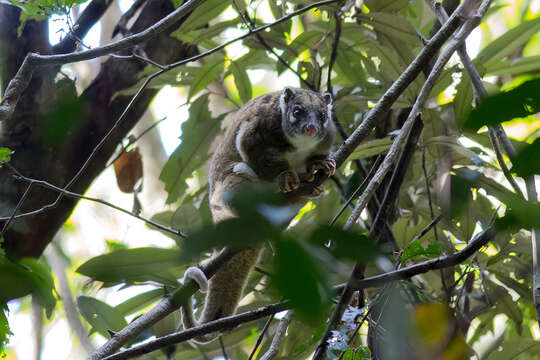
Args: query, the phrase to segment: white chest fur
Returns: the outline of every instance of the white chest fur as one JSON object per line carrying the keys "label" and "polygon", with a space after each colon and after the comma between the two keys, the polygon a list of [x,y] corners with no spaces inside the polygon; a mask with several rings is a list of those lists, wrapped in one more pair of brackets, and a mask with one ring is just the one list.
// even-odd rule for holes
{"label": "white chest fur", "polygon": [[307,170],[305,166],[306,160],[314,153],[317,146],[320,140],[316,137],[300,135],[295,137],[289,138],[288,139],[295,148],[295,150],[286,153],[285,156],[291,168],[297,171],[304,172]]}

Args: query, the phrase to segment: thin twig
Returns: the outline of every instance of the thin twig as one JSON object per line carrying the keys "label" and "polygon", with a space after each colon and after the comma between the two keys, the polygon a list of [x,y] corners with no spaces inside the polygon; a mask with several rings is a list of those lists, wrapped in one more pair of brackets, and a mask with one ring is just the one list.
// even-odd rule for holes
{"label": "thin twig", "polygon": [[334,12],[334,18],[336,22],[335,32],[332,45],[332,50],[328,66],[327,83],[327,92],[333,95],[333,90],[331,81],[331,77],[334,64],[337,58],[338,50],[341,34],[341,17],[338,12]]}
{"label": "thin twig", "polygon": [[372,166],[368,174],[367,174],[362,182],[355,190],[347,200],[342,206],[340,210],[336,214],[330,223],[330,225],[334,225],[335,223],[343,213],[345,210],[352,202],[364,187],[365,184],[371,179],[381,162],[382,162],[383,158],[382,156],[378,156]]}
{"label": "thin twig", "polygon": [[[241,324],[278,313],[291,308],[291,303],[286,301],[269,305],[258,309],[212,321],[199,326],[154,339],[140,345],[134,346],[127,350],[111,355],[114,351],[108,352],[102,351],[101,355],[94,354],[90,360],[116,360],[127,359],[145,354],[167,346],[179,343],[210,333],[222,330],[231,329]],[[451,255],[429,260],[397,270],[363,279],[354,283],[354,288],[357,290],[380,286],[392,281],[408,279],[414,276],[429,271],[454,266],[463,262],[488,242],[495,236],[495,232],[490,228],[479,233],[465,248]],[[154,318],[157,311],[154,307],[149,312],[135,320],[126,327],[115,334],[112,339],[108,341],[106,345],[114,341],[117,351],[120,347],[119,338],[130,327],[136,325],[136,329],[132,329],[132,337],[139,333],[134,330],[142,331],[141,322],[145,322],[150,315]],[[160,307],[161,315],[165,317],[164,310],[175,311],[170,299],[166,298],[155,307]],[[197,285],[191,280],[182,287],[197,288]],[[334,291],[342,291],[347,284],[341,284],[334,287]],[[223,254],[211,260],[222,259]]]}
{"label": "thin twig", "polygon": [[274,358],[278,353],[282,342],[284,337],[285,337],[286,331],[291,321],[292,316],[293,312],[291,309],[280,321],[278,328],[275,334],[271,344],[269,348],[265,354],[259,360],[270,360]]}
{"label": "thin twig", "polygon": [[356,289],[364,289],[368,287],[374,287],[379,286],[390,281],[408,279],[414,276],[425,273],[431,270],[436,270],[454,266],[460,264],[484,246],[495,237],[495,232],[492,228],[489,228],[477,234],[474,239],[470,240],[466,247],[459,251],[447,256],[443,256],[420,263],[392,271],[353,282],[352,287]]}
{"label": "thin twig", "polygon": [[[145,218],[127,210],[101,199],[86,196],[65,190],[47,182],[46,181],[33,179],[25,176],[15,169],[11,164],[8,163],[4,165],[8,167],[15,173],[15,178],[29,183],[29,187],[35,184],[36,185],[53,190],[63,195],[73,198],[82,199],[102,204],[121,212],[127,214],[140,220],[161,230],[183,238],[188,236],[180,230],[174,229],[158,223],[150,219]],[[9,221],[4,225],[4,229],[7,228]],[[25,196],[27,193],[26,191],[21,200],[24,200]],[[0,217],[0,221],[5,219]],[[13,218],[13,214],[11,218]]]}
{"label": "thin twig", "polygon": [[[256,33],[255,36],[258,41],[270,52],[276,57],[278,61],[297,76],[299,80],[305,84],[310,90],[315,90],[315,86],[310,82],[305,79],[282,58],[266,41],[261,34]],[[241,11],[236,2],[233,0],[233,4],[235,9],[242,19],[242,20],[249,30],[249,31],[253,31],[255,27],[253,20],[249,16],[248,11]]]}
{"label": "thin twig", "polygon": [[[11,215],[7,218],[0,218],[0,221],[6,221],[0,233],[0,239],[2,239],[12,220],[16,218],[16,214],[19,210],[28,196],[32,186],[31,182],[27,187],[25,191],[19,200],[17,204],[13,210]],[[8,163],[5,163],[4,166],[8,166]]]}
{"label": "thin twig", "polygon": [[273,313],[272,315],[270,315],[265,324],[259,335],[250,355],[248,359],[248,360],[252,360],[254,357],[258,348],[262,342],[263,338],[269,327],[274,317]]}

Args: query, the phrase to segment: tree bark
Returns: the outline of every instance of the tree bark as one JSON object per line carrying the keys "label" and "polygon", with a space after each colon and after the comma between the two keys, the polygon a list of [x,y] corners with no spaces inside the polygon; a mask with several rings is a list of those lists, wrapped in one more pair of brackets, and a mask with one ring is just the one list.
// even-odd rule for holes
{"label": "tree bark", "polygon": [[[35,73],[31,83],[24,93],[11,119],[0,127],[0,146],[7,147],[14,151],[11,164],[25,176],[44,180],[62,187],[70,181],[93,151],[96,145],[113,125],[130,101],[131,96],[113,96],[119,91],[134,85],[146,64],[138,60],[109,58],[101,66],[99,74],[81,94],[77,95],[72,82],[63,80],[58,67],[47,67]],[[5,233],[3,246],[9,256],[16,257],[28,256],[39,257],[47,245],[72,212],[78,201],[64,197],[56,207],[40,214],[13,220]],[[53,48],[48,44],[47,22],[31,22],[26,24],[21,37],[16,38],[20,10],[12,6],[0,5],[1,82],[3,90],[15,74],[28,51],[50,54]],[[107,141],[79,180],[69,190],[83,194],[101,172],[120,141],[132,128],[143,114],[157,89],[146,89],[125,119]],[[182,43],[166,34],[162,34],[140,46],[148,57],[157,62],[164,64],[190,57],[196,53],[196,48]],[[11,215],[28,185],[13,178],[9,170],[4,167],[0,171],[0,217],[7,217]],[[172,3],[168,0],[147,1],[140,15],[130,30],[135,33],[147,28],[174,10]],[[32,188],[18,213],[36,210],[54,201],[58,194],[48,189]],[[51,135],[51,127],[66,125],[63,133],[59,130]],[[178,27],[179,23],[171,27],[171,31]]]}

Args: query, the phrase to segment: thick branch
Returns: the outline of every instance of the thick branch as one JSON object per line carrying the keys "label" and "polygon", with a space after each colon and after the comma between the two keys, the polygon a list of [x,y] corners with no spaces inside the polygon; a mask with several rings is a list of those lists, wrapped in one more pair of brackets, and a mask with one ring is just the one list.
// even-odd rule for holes
{"label": "thick branch", "polygon": [[[480,15],[474,16],[465,22],[458,33],[450,42],[438,58],[424,84],[412,109],[399,134],[394,141],[383,162],[359,199],[351,215],[345,224],[345,228],[350,228],[357,220],[375,191],[380,185],[382,180],[401,153],[401,148],[411,129],[414,123],[416,116],[421,113],[430,93],[445,65],[455,51],[475,27],[480,23],[482,11]],[[456,11],[458,12],[470,2],[464,1]],[[482,6],[480,10],[487,9],[487,6]],[[484,4],[489,4],[489,0],[484,0]],[[447,23],[440,30],[444,29]]]}
{"label": "thick branch", "polygon": [[379,286],[390,281],[408,279],[416,275],[422,274],[432,270],[436,270],[451,267],[460,264],[479,250],[495,237],[496,233],[492,228],[488,228],[480,233],[473,239],[468,244],[465,248],[453,254],[433,259],[379,275],[352,282],[351,286],[356,289],[362,289]]}
{"label": "thick branch", "polygon": [[445,41],[449,38],[462,22],[465,8],[470,5],[471,1],[463,1],[449,19],[441,28],[427,43],[422,49],[418,55],[379,100],[375,106],[371,109],[362,123],[336,152],[333,156],[338,165],[341,165],[360,143],[364,139],[368,136],[379,118],[389,110],[392,105],[409,85],[418,75],[429,61],[439,50]]}
{"label": "thick branch", "polygon": [[[517,194],[523,196],[520,189],[511,174],[505,163],[500,147],[502,146],[509,157],[515,157],[516,151],[502,127],[499,123],[498,125],[488,127],[490,139],[499,164],[504,175],[514,190]],[[533,298],[537,316],[537,321],[540,326],[540,228],[533,228],[531,231],[531,236],[533,259]],[[484,86],[480,76],[472,61],[467,53],[465,45],[458,48],[458,54],[469,76],[478,103],[488,96],[488,93]],[[533,203],[537,203],[537,194],[534,176],[525,179],[526,184],[527,200]],[[443,20],[447,18],[447,14],[437,3],[433,4],[428,0],[428,4],[433,5],[435,14]]]}
{"label": "thick branch", "polygon": [[[291,308],[290,302],[281,302],[251,311],[223,318],[186,330],[167,335],[104,358],[95,355],[89,359],[114,360],[126,359],[142,355],[161,348],[189,340],[212,332],[231,329],[241,324],[271,315]],[[353,283],[354,290],[365,289],[371,287],[378,287],[388,282],[407,279],[430,270],[440,269],[457,265],[463,262],[496,236],[492,229],[486,229],[469,242],[465,248],[451,255],[429,260],[394,271],[370,277]],[[345,283],[334,287],[335,292],[345,289]],[[134,323],[147,316],[148,313],[134,321]],[[114,338],[118,336],[124,329],[114,335]]]}

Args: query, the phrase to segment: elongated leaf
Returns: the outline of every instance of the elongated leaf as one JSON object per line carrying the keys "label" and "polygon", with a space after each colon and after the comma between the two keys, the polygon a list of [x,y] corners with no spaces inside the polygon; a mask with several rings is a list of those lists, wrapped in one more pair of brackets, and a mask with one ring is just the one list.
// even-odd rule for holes
{"label": "elongated leaf", "polygon": [[473,108],[472,106],[473,100],[473,92],[470,80],[465,70],[463,70],[461,79],[460,83],[456,86],[456,94],[453,102],[455,115],[456,123],[460,126],[466,122]]}
{"label": "elongated leaf", "polygon": [[115,332],[120,330],[127,326],[127,323],[121,313],[106,303],[92,297],[80,296],[77,300],[78,307],[81,314],[89,324],[103,336],[106,338],[110,338],[109,330]]}
{"label": "elongated leaf", "polygon": [[391,38],[413,45],[419,44],[420,40],[411,24],[402,16],[395,14],[380,12],[372,12],[366,15],[360,15],[359,18],[364,22],[372,26],[376,31],[384,34]]}
{"label": "elongated leaf", "polygon": [[210,144],[218,133],[220,129],[220,124],[224,114],[213,119],[208,108],[208,95],[203,95],[192,103],[189,111],[190,115],[189,119],[182,124],[182,141],[169,158],[158,178],[165,183],[165,188],[168,193],[167,202],[169,204],[175,201],[184,195],[187,185],[185,181],[192,173],[208,160]]}
{"label": "elongated leaf", "polygon": [[118,312],[124,316],[126,316],[136,312],[142,309],[156,301],[165,295],[164,289],[160,288],[159,289],[155,289],[136,295],[129,299],[114,307]]}
{"label": "elongated leaf", "polygon": [[195,95],[202,90],[208,86],[212,81],[216,80],[223,71],[224,66],[225,62],[224,58],[220,57],[215,58],[211,59],[198,69],[192,82],[191,81],[188,97],[188,101]]}
{"label": "elongated leaf", "polygon": [[393,140],[389,137],[385,137],[385,138],[368,141],[363,143],[356,148],[354,152],[350,155],[349,160],[361,158],[366,158],[380,154],[388,151],[388,150],[392,144]]}
{"label": "elongated leaf", "polygon": [[126,282],[130,283],[134,282],[155,281],[165,284],[172,285],[178,285],[176,280],[181,272],[187,266],[180,264],[180,251],[177,249],[168,249],[148,247],[144,248],[139,248],[119,250],[92,258],[82,265],[76,270],[78,273],[89,277],[95,280],[102,281],[108,285],[122,282]]}
{"label": "elongated leaf", "polygon": [[505,75],[514,76],[526,73],[532,73],[540,71],[540,55],[537,56],[531,56],[518,59],[506,60],[490,63],[488,67],[486,67],[486,75],[494,76],[498,76]]}
{"label": "elongated leaf", "polygon": [[497,350],[490,354],[489,360],[498,360],[521,359],[533,358],[540,353],[540,342],[536,340],[528,338],[522,338],[520,339],[505,340],[498,348],[502,347],[501,351]]}
{"label": "elongated leaf", "polygon": [[300,316],[309,321],[318,320],[322,317],[325,312],[324,310],[328,307],[332,292],[329,286],[320,263],[309,253],[305,247],[292,239],[284,238],[277,243],[276,248],[276,255],[274,258],[276,262],[276,273],[272,280],[284,297],[290,299],[292,305]]}
{"label": "elongated leaf", "polygon": [[203,28],[186,32],[185,32],[180,29],[178,29],[171,33],[171,37],[172,36],[180,40],[188,43],[202,45],[202,41],[209,40],[221,34],[226,30],[230,28],[235,28],[240,22],[240,18],[235,18],[235,19],[223,21],[209,26],[208,28]]}
{"label": "elongated leaf", "polygon": [[207,0],[195,9],[183,23],[178,30],[180,32],[187,32],[198,28],[208,24],[212,20],[216,18],[229,6],[230,6],[231,2],[227,0]]}
{"label": "elongated leaf", "polygon": [[540,79],[535,79],[526,82],[515,88],[509,91],[491,96],[486,98],[475,108],[462,126],[467,129],[473,130],[477,130],[483,126],[494,125],[520,117],[524,117],[535,114],[540,111],[540,83]]}
{"label": "elongated leaf", "polygon": [[391,12],[399,10],[407,6],[410,1],[404,0],[366,0],[365,5],[373,12]]}
{"label": "elongated leaf", "polygon": [[235,85],[238,91],[241,100],[244,104],[251,99],[252,95],[252,89],[251,82],[249,78],[245,69],[241,67],[238,63],[232,62],[230,68],[233,74],[234,78]]}
{"label": "elongated leaf", "polygon": [[475,61],[487,67],[489,67],[496,63],[506,56],[512,53],[517,49],[527,43],[540,29],[540,16],[539,18],[524,22],[512,29],[504,33],[503,35],[496,39],[483,49],[479,53]]}

